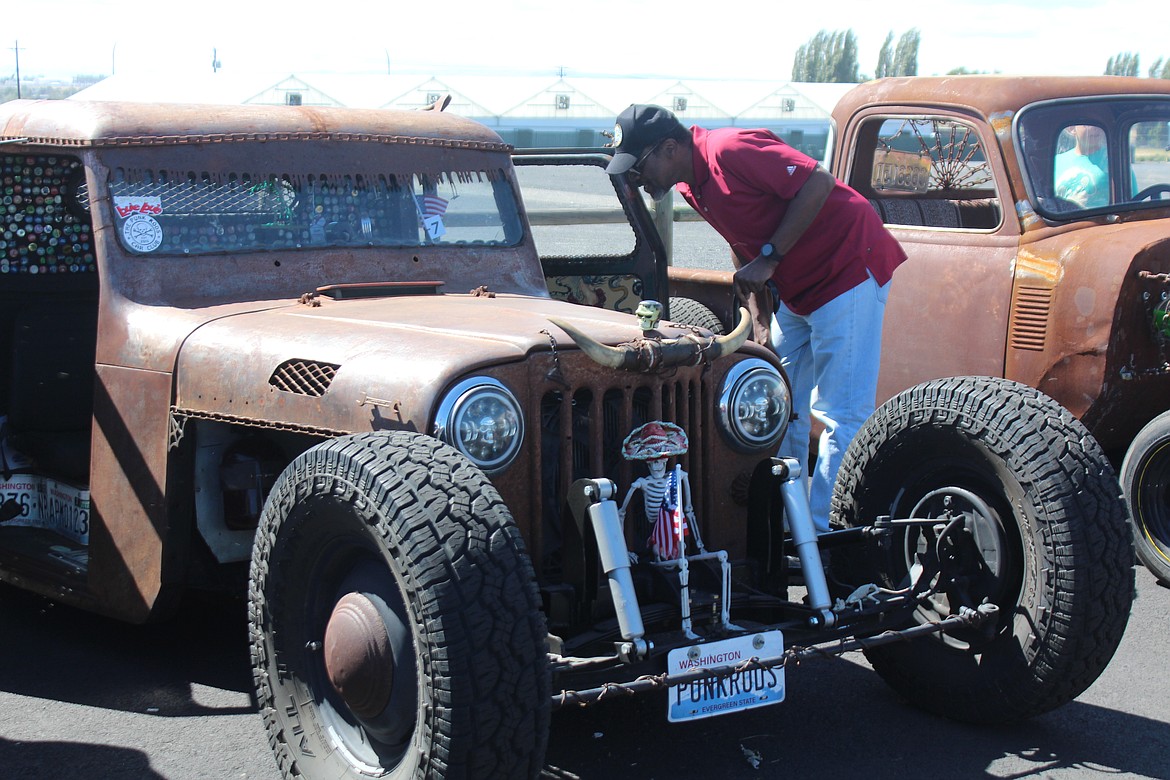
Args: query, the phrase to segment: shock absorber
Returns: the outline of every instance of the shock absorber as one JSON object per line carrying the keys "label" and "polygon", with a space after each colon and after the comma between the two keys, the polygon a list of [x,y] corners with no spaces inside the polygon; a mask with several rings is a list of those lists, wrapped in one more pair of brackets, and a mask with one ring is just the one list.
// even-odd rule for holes
{"label": "shock absorber", "polygon": [[616,484],[611,480],[603,478],[588,481],[584,488],[584,495],[590,501],[586,511],[593,528],[603,569],[606,574],[623,642],[618,654],[629,661],[646,657],[650,647],[644,638],[645,631],[631,573],[630,559],[616,503],[613,499],[617,491]]}

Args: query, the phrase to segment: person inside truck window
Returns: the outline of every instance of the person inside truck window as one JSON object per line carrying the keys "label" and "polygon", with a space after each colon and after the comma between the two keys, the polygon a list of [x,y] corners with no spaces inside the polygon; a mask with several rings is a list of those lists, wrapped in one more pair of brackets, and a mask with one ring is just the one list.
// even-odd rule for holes
{"label": "person inside truck window", "polygon": [[843,453],[875,406],[884,305],[893,273],[907,256],[866,200],[804,154],[762,129],[683,127],[671,111],[652,105],[632,105],[617,118],[614,136],[615,155],[606,171],[612,175],[626,174],[656,199],[676,185],[687,202],[730,243],[733,253],[735,291],[744,299],[755,297],[758,311],[770,312],[770,340],[792,382],[794,417],[779,454],[798,459],[807,474],[811,412],[824,425],[815,472],[811,474],[810,505],[818,531],[828,530],[829,501]]}
{"label": "person inside truck window", "polygon": [[1109,166],[1105,132],[1101,127],[1089,124],[1071,125],[1064,129],[1058,142],[1058,148],[1069,148],[1056,154],[1054,161],[1054,191],[1057,197],[1071,202],[1082,208],[1093,208],[1108,205],[1110,201],[1108,170]]}

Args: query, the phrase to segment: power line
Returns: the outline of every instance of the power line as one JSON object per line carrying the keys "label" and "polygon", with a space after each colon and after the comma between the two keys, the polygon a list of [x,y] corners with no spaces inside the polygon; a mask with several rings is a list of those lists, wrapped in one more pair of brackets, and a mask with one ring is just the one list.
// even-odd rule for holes
{"label": "power line", "polygon": [[12,49],[14,51],[15,59],[15,71],[17,94],[17,99],[21,99],[21,83],[20,74],[19,53],[20,49],[18,40],[16,40]]}

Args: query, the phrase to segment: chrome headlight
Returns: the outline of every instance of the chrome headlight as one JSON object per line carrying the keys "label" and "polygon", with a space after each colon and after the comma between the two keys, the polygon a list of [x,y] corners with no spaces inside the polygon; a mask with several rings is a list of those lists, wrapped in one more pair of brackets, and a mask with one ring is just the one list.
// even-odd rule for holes
{"label": "chrome headlight", "polygon": [[791,391],[785,378],[770,364],[758,358],[752,358],[740,362],[732,368],[724,379],[719,401],[719,425],[735,449],[750,452],[776,448],[781,440],[790,420],[792,410]]}
{"label": "chrome headlight", "polygon": [[442,441],[456,448],[486,473],[491,474],[502,470],[512,463],[521,448],[524,435],[524,424],[520,405],[515,397],[501,382],[489,377],[474,377],[460,382],[445,395],[439,405],[435,420],[434,435]]}

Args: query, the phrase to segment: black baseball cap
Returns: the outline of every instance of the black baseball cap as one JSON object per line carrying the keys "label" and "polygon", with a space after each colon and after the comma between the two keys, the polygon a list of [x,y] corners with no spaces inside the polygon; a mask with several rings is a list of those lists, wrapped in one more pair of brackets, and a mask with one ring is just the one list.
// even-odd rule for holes
{"label": "black baseball cap", "polygon": [[613,175],[624,173],[634,166],[643,152],[659,141],[682,129],[682,125],[672,112],[655,105],[632,104],[617,117],[615,127],[613,145],[616,149],[616,153],[606,169],[607,173]]}

